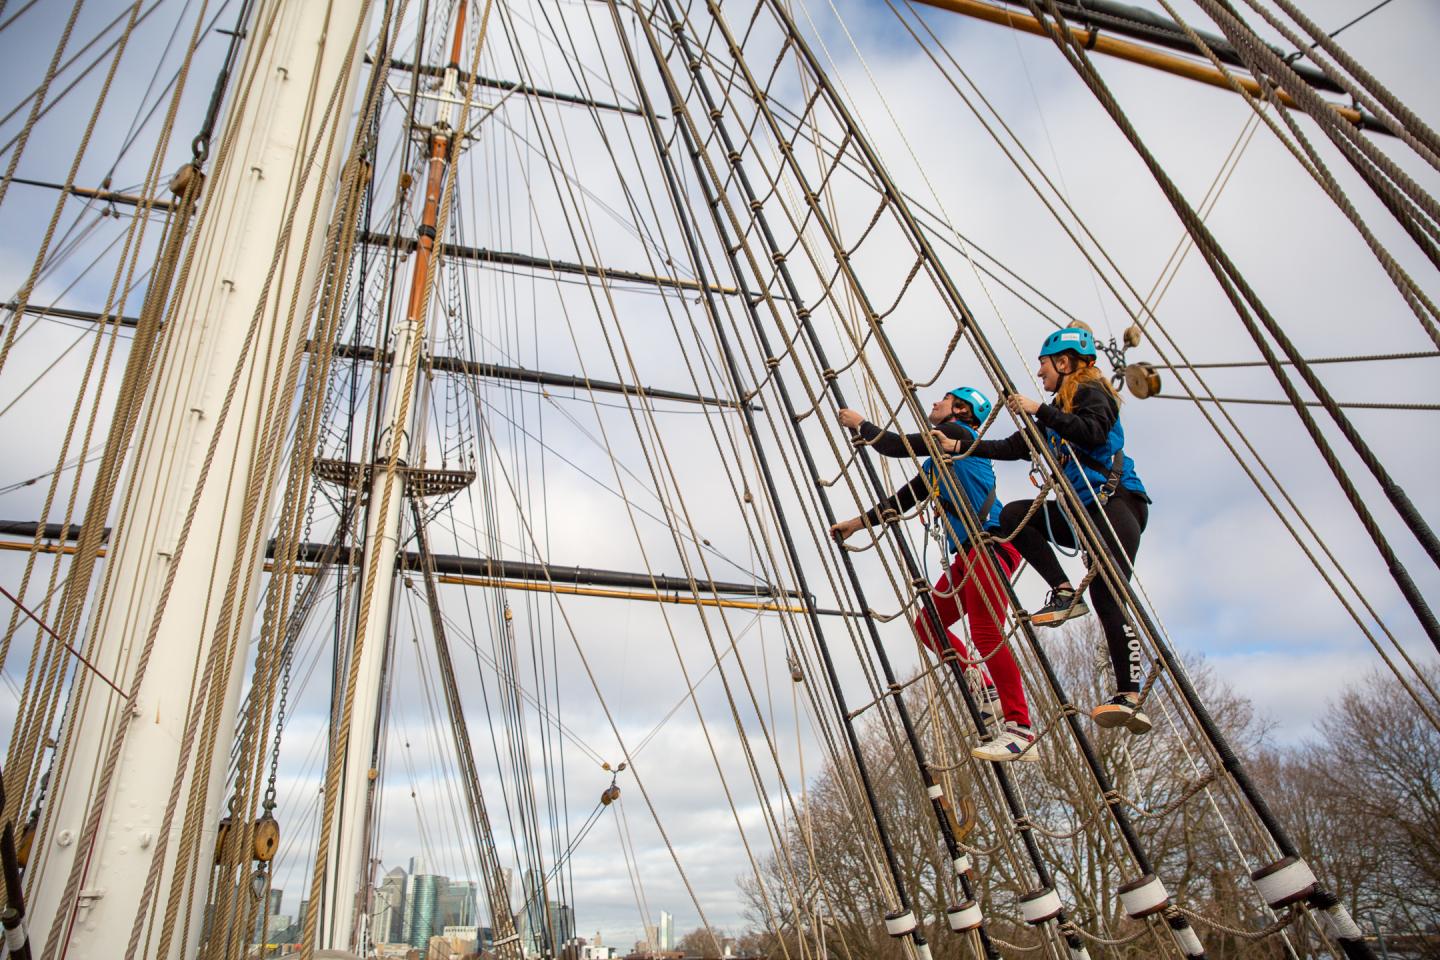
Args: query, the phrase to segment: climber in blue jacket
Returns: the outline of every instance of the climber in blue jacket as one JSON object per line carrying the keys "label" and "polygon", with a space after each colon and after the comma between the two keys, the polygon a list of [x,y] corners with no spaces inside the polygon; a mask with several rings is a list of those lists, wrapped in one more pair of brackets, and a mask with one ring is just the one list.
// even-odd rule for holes
{"label": "climber in blue jacket", "polygon": [[[948,627],[967,616],[971,637],[994,683],[978,685],[981,714],[989,724],[1003,714],[1003,726],[995,737],[971,750],[975,757],[995,762],[1039,760],[1020,671],[1003,637],[1003,626],[1010,603],[1006,580],[1019,568],[1020,555],[1009,543],[998,543],[991,554],[998,571],[980,557],[983,545],[971,542],[953,496],[963,496],[984,530],[994,533],[1002,522],[993,468],[988,460],[974,455],[945,464],[925,456],[926,434],[899,435],[867,421],[857,410],[840,409],[839,422],[883,457],[924,458],[920,470],[911,481],[863,515],[834,524],[830,532],[842,541],[865,526],[877,527],[887,514],[901,514],[933,498],[935,522],[940,524],[952,560],[931,591],[932,602],[946,636],[939,638],[923,608],[913,623],[916,634],[929,649],[942,656],[951,648],[975,670],[964,640]],[[993,405],[980,390],[965,386],[948,391],[932,405],[928,420],[938,435],[968,446],[974,442]]]}

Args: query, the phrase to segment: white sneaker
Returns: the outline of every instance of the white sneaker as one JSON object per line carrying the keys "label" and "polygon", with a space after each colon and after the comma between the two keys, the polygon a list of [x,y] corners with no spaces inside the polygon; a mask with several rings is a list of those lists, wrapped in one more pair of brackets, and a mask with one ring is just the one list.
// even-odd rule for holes
{"label": "white sneaker", "polygon": [[971,749],[972,757],[993,762],[1023,761],[1036,762],[1040,759],[1034,735],[1029,729],[1012,722],[1006,722],[1004,728],[994,740]]}
{"label": "white sneaker", "polygon": [[971,695],[977,703],[979,712],[987,726],[995,725],[1001,718],[1004,712],[1000,709],[998,689],[987,682],[984,674],[979,667],[971,665],[964,668],[964,678]]}
{"label": "white sneaker", "polygon": [[998,691],[994,686],[984,687],[978,695],[978,710],[987,727],[997,725],[1003,718],[1003,712],[1000,702]]}

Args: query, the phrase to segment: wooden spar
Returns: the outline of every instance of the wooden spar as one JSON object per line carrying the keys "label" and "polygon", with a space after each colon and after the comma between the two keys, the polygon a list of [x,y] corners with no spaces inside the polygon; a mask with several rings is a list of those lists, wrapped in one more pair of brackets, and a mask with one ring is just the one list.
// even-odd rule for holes
{"label": "wooden spar", "polygon": [[[608,268],[594,264],[550,259],[521,253],[501,251],[448,243],[443,246],[444,256],[456,259],[545,271],[576,274],[601,278],[611,281],[624,281],[682,290],[701,290],[701,285],[695,281],[676,277],[659,276],[638,271]],[[407,254],[415,248],[416,240],[369,231],[359,231],[357,235],[357,243],[379,248],[394,249]],[[710,292],[731,296],[739,294],[737,288],[711,284],[708,288]]]}
{"label": "wooden spar", "polygon": [[[679,589],[638,590],[567,583],[554,577],[546,578],[510,576],[487,576],[483,574],[437,573],[435,582],[462,587],[497,587],[504,590],[524,590],[531,593],[550,593],[581,597],[600,597],[611,600],[643,600],[648,603],[673,603],[682,606],[711,607],[727,610],[754,610],[758,613],[806,613],[806,608],[792,592],[786,592],[785,597],[797,603],[783,603],[775,599],[742,600],[734,596],[715,596],[727,588],[741,585],[696,581],[702,592],[715,586],[720,588],[709,596],[704,593],[685,592]],[[68,556],[75,554],[75,547],[67,543],[44,543],[36,545],[29,540],[0,540],[0,550]],[[291,568],[292,573],[308,577],[320,572],[321,568],[311,563],[300,563]],[[400,566],[413,568],[414,559],[407,554],[396,562]],[[825,616],[845,616],[838,610],[815,610]],[[108,551],[102,546],[95,554],[95,558],[104,558]],[[271,573],[274,563],[265,560],[265,573]]]}
{"label": "wooden spar", "polygon": [[150,209],[163,212],[168,211],[173,207],[173,202],[162,198],[128,194],[107,189],[93,189],[74,186],[67,187],[63,184],[46,181],[14,177],[11,182],[34,187],[55,190],[82,197],[110,203],[134,206],[138,207],[148,205]]}
{"label": "wooden spar", "polygon": [[[465,71],[458,71],[457,76],[459,80],[479,86],[506,91],[515,91],[524,95],[558,102],[590,107],[598,110],[618,112],[638,116],[642,115],[641,110],[613,103],[593,100],[580,96],[541,88],[515,81],[499,80],[471,74]],[[424,76],[442,78],[446,68],[432,65],[418,66],[391,57],[389,64],[390,69],[406,72],[417,72]],[[366,63],[372,63],[371,58],[367,56]]]}
{"label": "wooden spar", "polygon": [[[447,355],[430,357],[427,366],[431,371],[586,391],[586,392],[641,396],[651,399],[733,408],[740,408],[740,401],[661,388],[473,360]],[[117,324],[128,329],[138,326],[138,317],[95,312],[55,306],[46,307],[31,304],[26,306],[24,313],[30,316],[49,316],[95,323]],[[379,361],[382,355],[375,347],[338,343],[332,347],[332,355],[337,358],[373,362]],[[14,311],[18,305],[14,301],[0,305],[0,310]],[[314,353],[319,346],[313,340],[306,343],[306,351]],[[763,410],[759,403],[750,403],[750,409]],[[385,355],[384,362],[393,363],[393,357]]]}
{"label": "wooden spar", "polygon": [[[1257,98],[1262,96],[1260,84],[1252,77],[1233,72],[1225,74],[1206,63],[1201,63],[1125,40],[1120,40],[1089,29],[1070,27],[1069,31],[1074,41],[1093,51],[1230,91],[1232,81]],[[926,5],[1040,36],[1058,36],[1058,24],[1042,23],[1032,16],[976,0],[917,0]],[[1384,133],[1377,125],[1367,123],[1359,110],[1330,103],[1330,107],[1341,117],[1351,124]],[[1299,109],[1295,101],[1283,90],[1276,90],[1276,96],[1286,108]]]}

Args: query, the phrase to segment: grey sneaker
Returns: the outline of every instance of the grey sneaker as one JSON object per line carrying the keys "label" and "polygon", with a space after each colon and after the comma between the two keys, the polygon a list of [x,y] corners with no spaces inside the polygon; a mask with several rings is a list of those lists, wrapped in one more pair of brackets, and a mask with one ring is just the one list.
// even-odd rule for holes
{"label": "grey sneaker", "polygon": [[1034,626],[1057,626],[1071,619],[1080,617],[1089,613],[1088,605],[1073,589],[1065,587],[1053,589],[1047,598],[1046,604],[1038,610],[1031,612],[1029,619]]}
{"label": "grey sneaker", "polygon": [[1152,728],[1152,720],[1139,708],[1139,698],[1136,694],[1117,693],[1109,700],[1093,708],[1090,715],[1093,721],[1102,728],[1124,727],[1136,735],[1148,733]]}

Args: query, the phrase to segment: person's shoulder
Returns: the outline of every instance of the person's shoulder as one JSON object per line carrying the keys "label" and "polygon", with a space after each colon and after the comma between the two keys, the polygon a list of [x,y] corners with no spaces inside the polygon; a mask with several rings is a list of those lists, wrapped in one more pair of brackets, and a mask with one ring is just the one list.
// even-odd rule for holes
{"label": "person's shoulder", "polygon": [[1103,407],[1113,410],[1118,410],[1119,404],[1118,398],[1105,382],[1098,379],[1086,381],[1079,385],[1073,396],[1072,406]]}

